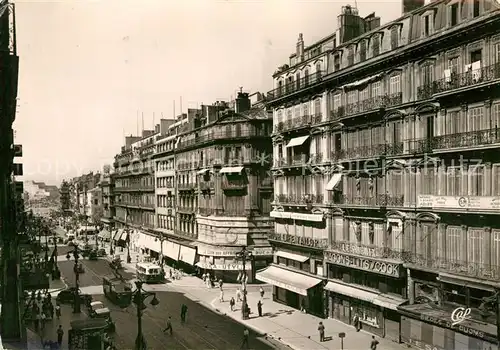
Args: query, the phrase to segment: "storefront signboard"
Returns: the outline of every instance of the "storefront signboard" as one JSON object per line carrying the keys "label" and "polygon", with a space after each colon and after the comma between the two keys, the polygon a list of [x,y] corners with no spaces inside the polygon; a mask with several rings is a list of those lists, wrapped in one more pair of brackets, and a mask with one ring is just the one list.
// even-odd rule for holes
{"label": "storefront signboard", "polygon": [[355,256],[351,256],[329,251],[324,251],[324,259],[328,262],[335,264],[354,268],[359,269],[370,272],[391,276],[396,278],[400,278],[400,265],[392,263],[384,262]]}
{"label": "storefront signboard", "polygon": [[328,239],[322,239],[300,236],[293,235],[282,233],[284,234],[276,233],[271,233],[269,236],[269,240],[279,241],[291,244],[314,248],[326,248],[328,245]]}
{"label": "storefront signboard", "polygon": [[[239,271],[243,270],[243,265],[241,264],[212,264],[205,262],[199,262],[198,261],[197,266],[204,269],[216,270],[227,271]],[[245,268],[247,271],[251,270],[251,264],[247,264],[246,263]]]}
{"label": "storefront signboard", "polygon": [[452,319],[446,320],[424,314],[420,314],[420,319],[425,322],[431,323],[439,326],[451,329],[457,330],[465,334],[482,339],[487,339],[484,332],[480,331],[464,325],[460,323],[454,326]]}
{"label": "storefront signboard", "polygon": [[408,344],[417,349],[424,350],[445,350],[444,348],[436,346],[437,345],[428,344],[420,340],[418,340],[411,338],[407,338],[406,341]]}
{"label": "storefront signboard", "polygon": [[419,195],[417,206],[420,208],[438,208],[461,209],[486,210],[500,210],[500,196],[446,196],[424,195]]}
{"label": "storefront signboard", "polygon": [[256,247],[251,250],[253,255],[256,256],[271,256],[273,255],[273,251],[272,247]]}

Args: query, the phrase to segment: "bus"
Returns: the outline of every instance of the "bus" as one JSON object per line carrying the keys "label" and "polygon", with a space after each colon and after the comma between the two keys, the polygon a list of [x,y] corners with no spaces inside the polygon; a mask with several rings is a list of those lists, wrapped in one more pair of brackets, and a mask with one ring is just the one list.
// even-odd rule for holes
{"label": "bus", "polygon": [[122,308],[126,307],[130,305],[132,301],[132,285],[128,282],[120,278],[115,276],[111,277],[103,277],[103,290],[105,297],[109,300],[114,304],[119,306]]}
{"label": "bus", "polygon": [[146,283],[163,283],[165,280],[165,274],[163,270],[159,265],[149,262],[136,263],[136,269],[137,279],[138,279]]}

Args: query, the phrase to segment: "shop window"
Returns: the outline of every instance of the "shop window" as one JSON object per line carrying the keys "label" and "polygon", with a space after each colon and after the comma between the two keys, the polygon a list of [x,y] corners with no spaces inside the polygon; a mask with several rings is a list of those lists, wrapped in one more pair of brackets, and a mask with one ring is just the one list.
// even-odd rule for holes
{"label": "shop window", "polygon": [[358,311],[361,319],[363,322],[376,327],[378,326],[378,313],[377,309],[366,306],[364,306]]}
{"label": "shop window", "polygon": [[287,259],[282,257],[278,257],[278,261],[277,259],[278,264],[283,265],[285,265],[286,267],[287,263]]}
{"label": "shop window", "polygon": [[444,301],[450,303],[461,305],[467,305],[467,291],[466,287],[460,286],[444,284],[443,293]]}
{"label": "shop window", "polygon": [[483,303],[483,299],[487,298],[491,298],[493,292],[482,290],[469,288],[469,297],[467,305],[467,307],[478,309],[481,305]]}
{"label": "shop window", "polygon": [[305,272],[310,273],[310,264],[309,260],[301,264],[301,270]]}

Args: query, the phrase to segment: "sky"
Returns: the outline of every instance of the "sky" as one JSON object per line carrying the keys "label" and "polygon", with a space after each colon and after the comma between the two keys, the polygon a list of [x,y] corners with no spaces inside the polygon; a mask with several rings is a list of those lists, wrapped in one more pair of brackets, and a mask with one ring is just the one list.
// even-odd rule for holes
{"label": "sky", "polygon": [[[249,92],[272,90],[272,75],[278,66],[287,63],[289,55],[294,52],[298,34],[303,33],[306,46],[334,32],[337,27],[337,16],[346,1],[284,0],[245,1],[185,0],[111,0],[89,1],[65,0],[17,0],[16,5],[17,46],[20,63],[17,117],[14,125],[16,143],[23,144],[24,179],[56,184],[89,171],[102,171],[103,165],[111,163],[123,144],[125,135],[136,134],[138,128],[151,129],[160,118],[171,118],[181,110],[181,97],[183,111],[220,100],[230,100],[241,87]],[[376,11],[383,24],[401,16],[401,0],[367,0],[356,4],[362,17]]]}

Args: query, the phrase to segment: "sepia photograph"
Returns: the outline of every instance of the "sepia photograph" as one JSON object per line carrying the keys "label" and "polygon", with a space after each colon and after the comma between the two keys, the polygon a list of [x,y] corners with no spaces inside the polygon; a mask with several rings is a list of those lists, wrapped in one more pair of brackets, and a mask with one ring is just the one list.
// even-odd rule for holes
{"label": "sepia photograph", "polygon": [[86,350],[235,350],[239,349],[314,350],[500,350],[500,2],[494,0],[190,0],[0,0],[0,350],[43,349]]}

